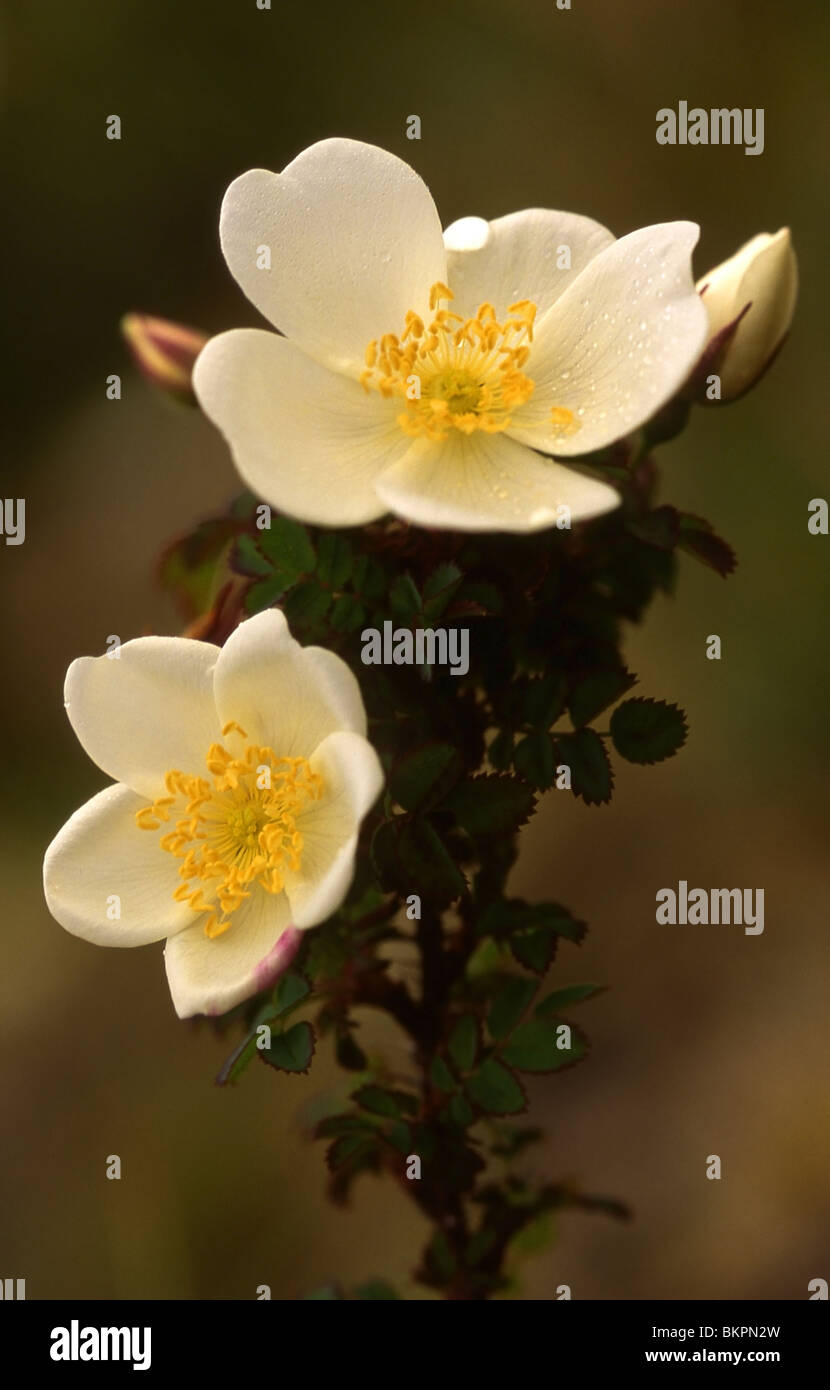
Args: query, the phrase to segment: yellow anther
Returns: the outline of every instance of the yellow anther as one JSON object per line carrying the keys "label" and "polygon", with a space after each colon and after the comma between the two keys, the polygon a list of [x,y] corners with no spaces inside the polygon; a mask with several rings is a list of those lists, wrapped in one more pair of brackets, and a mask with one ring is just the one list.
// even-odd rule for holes
{"label": "yellow anther", "polygon": [[373,368],[376,362],[378,345],[377,340],[373,339],[368,345],[366,349],[364,358],[367,368]]}
{"label": "yellow anther", "polygon": [[550,412],[552,431],[557,437],[568,437],[579,431],[581,424],[570,409],[554,406]]}
{"label": "yellow anther", "polygon": [[233,731],[237,733],[243,738],[247,738],[246,731],[235,721],[230,721],[222,727],[222,738],[226,737]]}
{"label": "yellow anther", "polygon": [[447,285],[440,282],[435,282],[430,289],[429,304],[430,310],[434,311],[441,299],[451,300],[455,297]]}

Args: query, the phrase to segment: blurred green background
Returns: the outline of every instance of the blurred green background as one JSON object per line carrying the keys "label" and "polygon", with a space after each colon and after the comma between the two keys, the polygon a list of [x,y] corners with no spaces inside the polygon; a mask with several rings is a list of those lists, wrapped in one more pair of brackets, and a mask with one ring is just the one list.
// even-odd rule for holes
{"label": "blurred green background", "polygon": [[[310,1079],[280,1078],[255,1066],[235,1091],[210,1084],[227,1047],[205,1027],[177,1022],[164,983],[161,948],[101,952],[61,931],[41,902],[40,856],[66,815],[105,781],[79,748],[62,713],[62,675],[73,656],[102,651],[107,636],[176,631],[180,621],[152,578],[161,543],[225,502],[238,486],[222,440],[199,415],[166,407],[133,371],[117,332],[120,315],[134,308],[216,330],[258,321],[220,259],[216,218],[226,184],[252,165],[279,169],[307,144],[334,133],[370,140],[407,157],[429,182],[444,220],[538,205],[585,212],[621,234],[652,221],[691,217],[703,227],[695,268],[700,274],[758,231],[793,227],[803,291],[791,341],[758,392],[729,409],[696,413],[684,438],[664,451],[663,499],[707,516],[739,552],[739,571],[726,582],[683,557],[677,599],[661,599],[627,646],[644,694],[680,701],[691,717],[685,752],[659,769],[620,768],[613,806],[595,810],[552,792],[526,834],[515,891],[560,898],[591,923],[585,946],[561,949],[555,979],[605,981],[611,988],[582,1013],[595,1050],[587,1065],[534,1085],[535,1115],[550,1139],[527,1159],[527,1170],[625,1198],[636,1210],[630,1226],[576,1214],[561,1218],[554,1248],[523,1265],[520,1297],[548,1299],[566,1282],[576,1298],[806,1298],[808,1279],[828,1276],[830,1117],[828,1113],[827,896],[828,539],[807,534],[807,501],[827,494],[828,128],[826,77],[830,7],[746,0],[578,0],[564,13],[551,0],[283,5],[261,12],[252,0],[5,1],[0,22],[0,143],[5,181],[3,495],[27,498],[26,544],[0,548],[3,582],[2,872],[0,1277],[26,1277],[28,1297],[252,1298],[259,1283],[290,1299],[328,1280],[391,1276],[405,1290],[425,1229],[393,1184],[366,1179],[345,1212],[326,1205],[322,1148],[307,1142],[316,1096],[342,1084],[323,1049]],[[694,885],[765,887],[766,933],[753,939],[734,927],[657,927],[653,895],[682,877]],[[657,146],[655,112],[678,103],[766,109],[766,151],[757,158],[735,148]],[[364,1032],[394,1057],[404,1042],[367,1016]],[[123,400],[105,400],[105,376],[123,373]],[[705,660],[707,634],[722,636],[723,660]],[[422,141],[405,140],[405,117],[421,115]],[[122,116],[121,143],[104,138],[108,114]],[[105,1180],[107,1154],[123,1159],[122,1181]],[[709,1153],[723,1161],[720,1183],[704,1178]]]}

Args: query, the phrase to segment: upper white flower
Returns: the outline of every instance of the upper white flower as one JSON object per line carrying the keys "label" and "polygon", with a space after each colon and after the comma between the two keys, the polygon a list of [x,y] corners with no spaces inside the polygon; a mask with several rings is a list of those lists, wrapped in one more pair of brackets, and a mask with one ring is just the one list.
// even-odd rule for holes
{"label": "upper white flower", "polygon": [[167,938],[164,962],[178,1016],[222,1013],[273,981],[295,949],[296,931],[320,923],[338,908],[351,882],[359,823],[378,795],[383,780],[378,757],[366,739],[366,716],[357,682],[341,658],[321,648],[298,646],[279,610],[270,610],[241,624],[223,647],[179,637],[144,637],[123,644],[119,657],[78,658],[66,673],[65,700],[70,721],[87,754],[118,783],[97,794],[71,817],[48,848],[43,869],[49,910],[70,933],[102,945],[135,946]]}
{"label": "upper white flower", "polygon": [[707,320],[691,275],[691,254],[699,229],[687,221],[650,226],[617,240],[604,227],[580,215],[531,208],[488,222],[467,216],[443,231],[429,189],[408,165],[379,147],[333,138],[306,149],[280,174],[254,169],[232,182],[223,202],[219,235],[229,268],[250,300],[285,336],[249,329],[226,332],[210,340],[197,361],[193,383],[204,410],[225,434],[244,480],[267,501],[304,520],[327,525],[363,524],[391,511],[424,526],[480,530],[532,531],[551,525],[564,504],[576,520],[607,512],[620,502],[614,489],[539,455],[570,457],[600,449],[642,424],[675,393],[701,353]]}

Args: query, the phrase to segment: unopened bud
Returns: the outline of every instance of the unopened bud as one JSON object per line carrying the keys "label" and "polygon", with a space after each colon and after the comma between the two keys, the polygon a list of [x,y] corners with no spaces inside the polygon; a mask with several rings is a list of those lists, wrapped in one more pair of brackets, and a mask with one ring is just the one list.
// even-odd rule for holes
{"label": "unopened bud", "polygon": [[191,328],[159,318],[132,313],[124,316],[121,322],[121,329],[138,367],[149,381],[166,394],[182,403],[195,406],[197,402],[192,385],[192,372],[195,361],[209,336]]}
{"label": "unopened bud", "polygon": [[709,341],[704,352],[705,371],[720,376],[720,400],[734,400],[753,386],[771,363],[787,336],[794,313],[798,284],[797,262],[788,227],[774,234],[760,233],[750,240],[734,255],[704,275],[697,284],[709,317]]}

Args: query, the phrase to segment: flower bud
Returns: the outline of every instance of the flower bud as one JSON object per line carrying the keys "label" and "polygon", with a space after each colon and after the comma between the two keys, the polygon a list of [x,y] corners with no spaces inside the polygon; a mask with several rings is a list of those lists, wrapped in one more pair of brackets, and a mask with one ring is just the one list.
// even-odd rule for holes
{"label": "flower bud", "polygon": [[797,263],[788,227],[775,234],[761,233],[752,238],[731,257],[705,274],[697,284],[709,317],[709,340],[703,359],[706,371],[721,376],[720,400],[734,400],[752,387],[771,363],[786,337],[793,317],[798,285]]}
{"label": "flower bud", "polygon": [[192,386],[192,371],[195,361],[209,336],[191,328],[159,318],[132,313],[124,316],[121,322],[121,329],[137,365],[148,380],[166,394],[182,403],[195,406],[197,402]]}

